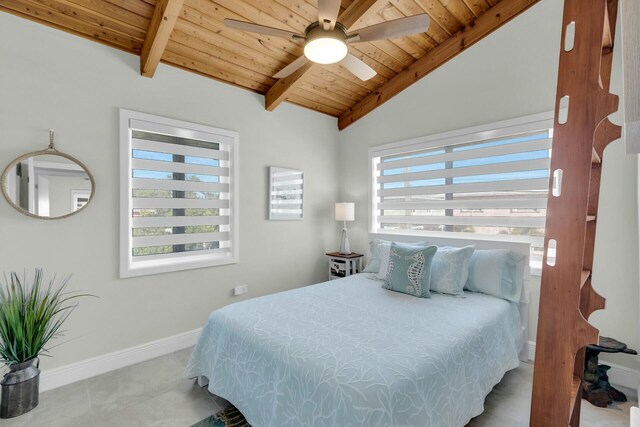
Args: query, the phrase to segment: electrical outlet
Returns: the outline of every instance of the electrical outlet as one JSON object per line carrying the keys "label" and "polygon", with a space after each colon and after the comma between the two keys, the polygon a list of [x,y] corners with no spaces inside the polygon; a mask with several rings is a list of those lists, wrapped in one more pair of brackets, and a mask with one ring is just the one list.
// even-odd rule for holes
{"label": "electrical outlet", "polygon": [[248,285],[239,285],[241,286],[236,286],[233,290],[234,296],[238,296],[247,293],[248,289]]}

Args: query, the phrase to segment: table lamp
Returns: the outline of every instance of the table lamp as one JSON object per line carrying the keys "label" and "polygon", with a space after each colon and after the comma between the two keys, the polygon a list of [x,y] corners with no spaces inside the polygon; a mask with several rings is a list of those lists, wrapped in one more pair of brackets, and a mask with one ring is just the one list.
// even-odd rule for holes
{"label": "table lamp", "polygon": [[341,238],[340,254],[349,254],[351,253],[349,241],[347,236],[347,232],[346,221],[354,221],[355,217],[355,203],[342,202],[335,204],[335,221],[343,221],[343,226]]}

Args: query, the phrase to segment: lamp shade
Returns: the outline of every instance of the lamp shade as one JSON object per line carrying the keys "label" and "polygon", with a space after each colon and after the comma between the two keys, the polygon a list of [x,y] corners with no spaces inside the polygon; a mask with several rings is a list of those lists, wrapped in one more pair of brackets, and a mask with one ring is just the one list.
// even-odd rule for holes
{"label": "lamp shade", "polygon": [[355,203],[344,202],[340,203],[335,203],[335,221],[354,221],[355,217]]}

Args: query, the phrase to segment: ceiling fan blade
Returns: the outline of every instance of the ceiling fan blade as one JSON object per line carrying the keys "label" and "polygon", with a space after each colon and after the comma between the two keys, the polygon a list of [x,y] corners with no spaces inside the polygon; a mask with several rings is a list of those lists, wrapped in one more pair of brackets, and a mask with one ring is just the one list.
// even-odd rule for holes
{"label": "ceiling fan blade", "polygon": [[293,40],[296,41],[306,38],[303,35],[280,29],[256,24],[235,20],[226,18],[224,21],[225,26],[243,31],[250,32]]}
{"label": "ceiling fan blade", "polygon": [[377,75],[376,71],[357,57],[349,53],[344,59],[339,62],[339,64],[346,68],[349,71],[361,80],[365,81],[370,79]]}
{"label": "ceiling fan blade", "polygon": [[274,78],[279,79],[288,77],[290,75],[306,64],[309,60],[303,55],[295,60],[291,63],[285,67],[273,76]]}
{"label": "ceiling fan blade", "polygon": [[351,42],[366,42],[378,40],[397,38],[422,32],[426,32],[429,26],[430,18],[426,13],[418,15],[407,17],[385,22],[360,29],[353,33],[348,35]]}
{"label": "ceiling fan blade", "polygon": [[341,0],[318,0],[318,11],[319,21],[320,25],[324,27],[325,30],[332,30],[335,26],[340,10]]}

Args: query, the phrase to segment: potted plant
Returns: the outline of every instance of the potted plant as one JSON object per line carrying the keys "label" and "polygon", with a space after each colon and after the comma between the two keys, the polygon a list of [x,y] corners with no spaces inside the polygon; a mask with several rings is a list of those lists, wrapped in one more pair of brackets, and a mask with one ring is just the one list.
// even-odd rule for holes
{"label": "potted plant", "polygon": [[8,366],[8,370],[1,382],[0,418],[10,418],[26,413],[37,406],[39,390],[39,356],[45,356],[48,351],[47,344],[51,339],[61,335],[60,328],[77,305],[74,300],[84,295],[63,292],[70,278],[63,279],[57,286],[55,276],[47,285],[43,285],[43,269],[36,269],[32,281],[25,273],[22,279],[14,272],[10,273],[9,277],[0,288],[0,363]]}

